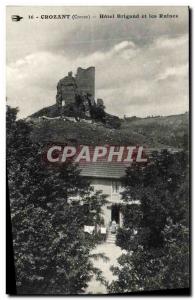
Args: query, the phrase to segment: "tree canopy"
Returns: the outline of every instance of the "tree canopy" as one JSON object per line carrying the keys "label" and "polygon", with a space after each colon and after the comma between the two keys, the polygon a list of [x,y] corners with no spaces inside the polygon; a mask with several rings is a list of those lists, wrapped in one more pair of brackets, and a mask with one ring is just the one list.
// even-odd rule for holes
{"label": "tree canopy", "polygon": [[90,183],[80,176],[80,172],[76,165],[69,163],[52,166],[45,164],[42,158],[42,152],[44,145],[33,143],[30,138],[31,130],[30,126],[23,120],[16,120],[18,109],[7,107],[7,165],[13,239],[14,257],[15,261],[17,290],[18,294],[74,294],[83,293],[91,277],[95,274],[99,280],[103,280],[100,270],[94,268],[90,256],[90,251],[100,240],[98,234],[91,236],[86,236],[83,230],[84,225],[95,225],[101,223],[101,206],[106,203],[106,196],[100,192],[96,192],[91,188]]}
{"label": "tree canopy", "polygon": [[[113,281],[109,288],[110,292],[127,292],[147,290],[172,289],[189,287],[189,176],[189,171],[188,154],[183,151],[172,154],[167,151],[163,151],[160,153],[154,153],[150,161],[146,166],[142,166],[135,164],[130,168],[127,169],[126,175],[123,179],[124,191],[122,195],[126,204],[123,209],[124,221],[124,227],[119,230],[117,237],[117,244],[127,251],[119,259],[119,266],[113,268],[113,272],[119,278]],[[139,200],[138,205],[131,200]]]}

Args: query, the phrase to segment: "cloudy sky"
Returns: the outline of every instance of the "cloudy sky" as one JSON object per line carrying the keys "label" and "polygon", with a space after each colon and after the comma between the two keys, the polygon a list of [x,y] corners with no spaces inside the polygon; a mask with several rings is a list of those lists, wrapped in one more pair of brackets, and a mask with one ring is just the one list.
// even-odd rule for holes
{"label": "cloudy sky", "polygon": [[[57,82],[71,70],[75,73],[78,66],[84,67],[95,66],[96,70],[96,98],[102,98],[108,112],[121,116],[130,116],[167,115],[183,113],[188,110],[188,7],[153,7],[71,7],[7,7],[7,92],[8,104],[20,107],[19,117],[25,117],[42,108],[55,103],[56,89]],[[43,15],[66,14],[91,15],[90,20],[41,20],[39,16]],[[128,15],[137,14],[147,14],[147,19],[99,19],[99,13],[106,14],[124,14]],[[177,14],[179,18],[149,19],[148,14]],[[12,22],[10,17],[15,14],[25,17],[19,22]],[[33,20],[28,20],[28,15],[35,15]]]}

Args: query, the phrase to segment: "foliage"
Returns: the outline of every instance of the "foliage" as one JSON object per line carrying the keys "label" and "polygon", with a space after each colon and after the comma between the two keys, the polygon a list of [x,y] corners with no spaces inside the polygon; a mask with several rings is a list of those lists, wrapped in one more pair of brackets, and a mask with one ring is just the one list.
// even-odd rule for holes
{"label": "foliage", "polygon": [[100,107],[96,105],[92,106],[91,105],[90,110],[91,118],[97,121],[99,121],[103,123],[105,123],[105,118],[106,114],[103,107]]}
{"label": "foliage", "polygon": [[[117,280],[112,282],[109,288],[110,292],[124,292],[142,290],[169,289],[189,287],[189,199],[188,157],[185,152],[180,152],[173,154],[164,151],[159,154],[155,153],[147,166],[135,165],[127,170],[126,176],[122,179],[125,189],[123,193],[123,198],[127,203],[123,212],[124,218],[124,228],[120,229],[117,236],[117,244],[127,251],[123,254],[119,259],[119,267],[113,268],[114,274],[118,276]],[[140,204],[131,204],[132,199],[139,199]]]}
{"label": "foliage", "polygon": [[17,109],[8,107],[7,112],[7,163],[13,237],[14,255],[15,260],[17,289],[19,294],[71,294],[82,293],[87,286],[88,282],[95,272],[99,280],[102,280],[100,271],[93,267],[90,257],[90,251],[100,241],[96,235],[91,237],[85,235],[83,228],[84,224],[95,225],[101,221],[101,207],[106,201],[106,196],[98,192],[94,192],[89,183],[84,178],[79,175],[79,171],[77,167],[69,163],[56,166],[49,166],[44,163],[42,159],[42,153],[43,145],[39,144],[34,144],[30,139],[31,128],[25,121],[21,120],[16,121]]}

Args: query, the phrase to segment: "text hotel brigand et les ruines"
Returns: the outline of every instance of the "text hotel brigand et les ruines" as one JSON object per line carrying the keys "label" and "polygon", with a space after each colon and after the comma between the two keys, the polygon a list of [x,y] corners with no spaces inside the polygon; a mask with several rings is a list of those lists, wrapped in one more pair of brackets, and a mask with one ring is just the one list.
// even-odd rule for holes
{"label": "text hotel brigand et les ruines", "polygon": [[150,13],[136,14],[127,14],[123,13],[125,14],[106,14],[92,15],[82,14],[84,15],[72,14],[43,14],[39,16],[34,17],[33,15],[28,15],[29,19],[39,18],[44,20],[59,19],[65,20],[80,19],[97,19],[95,18],[104,19],[147,19],[145,18],[154,19],[175,19],[179,17],[179,15],[178,14],[162,13],[155,14]]}

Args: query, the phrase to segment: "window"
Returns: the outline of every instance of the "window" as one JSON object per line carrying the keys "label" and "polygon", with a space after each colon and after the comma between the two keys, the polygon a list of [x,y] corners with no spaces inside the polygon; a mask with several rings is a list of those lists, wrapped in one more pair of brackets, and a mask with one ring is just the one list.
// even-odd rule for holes
{"label": "window", "polygon": [[118,181],[112,181],[112,192],[114,193],[118,193],[119,192],[120,184]]}

